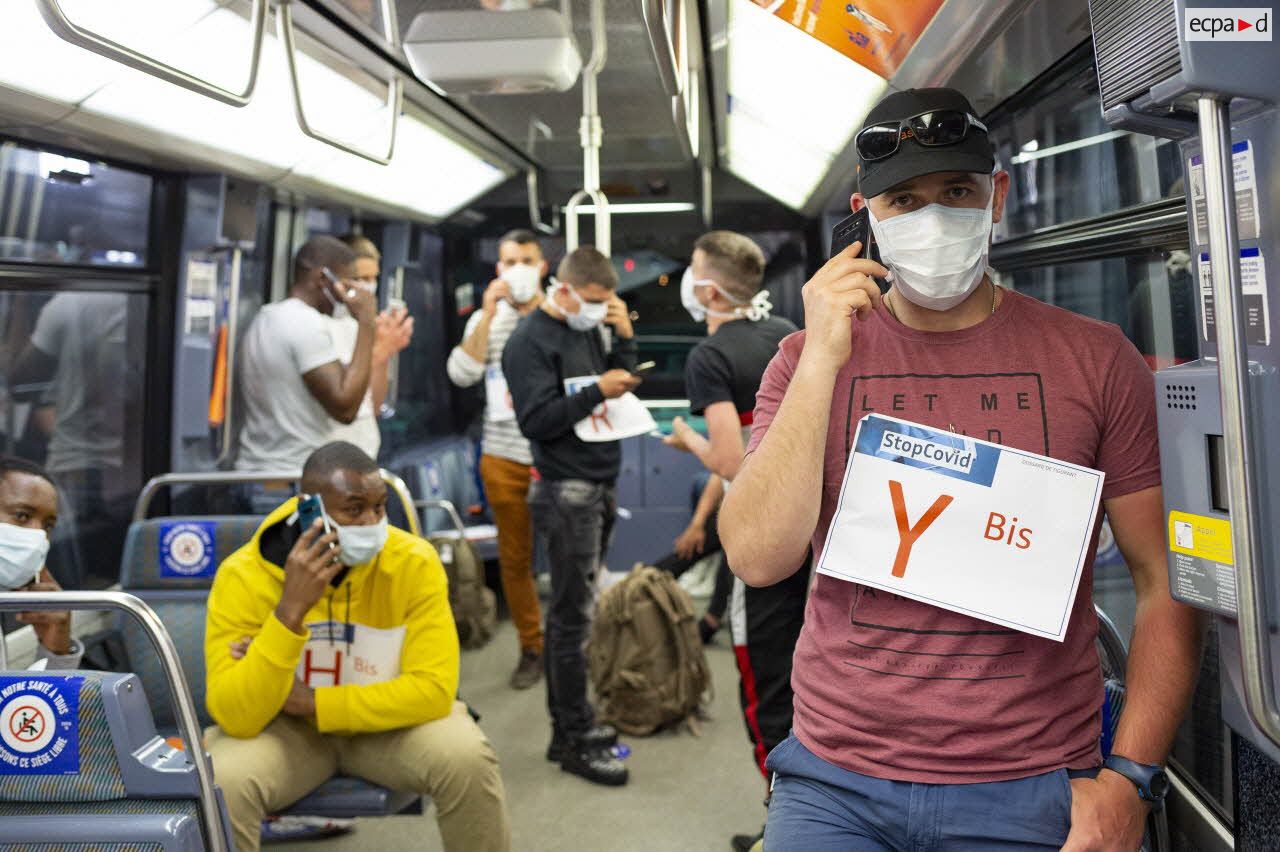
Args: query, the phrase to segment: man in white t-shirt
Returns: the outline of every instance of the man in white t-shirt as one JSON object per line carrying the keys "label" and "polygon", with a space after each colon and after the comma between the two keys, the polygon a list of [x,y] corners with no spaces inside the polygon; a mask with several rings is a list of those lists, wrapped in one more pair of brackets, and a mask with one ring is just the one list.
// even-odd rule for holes
{"label": "man in white t-shirt", "polygon": [[518,323],[542,302],[541,280],[548,268],[536,235],[530,230],[513,230],[500,238],[496,276],[484,293],[482,307],[468,320],[462,341],[451,351],[446,365],[450,380],[461,388],[485,382],[486,404],[480,474],[497,529],[500,571],[504,594],[517,631],[521,654],[509,684],[516,689],[526,689],[537,683],[543,671],[543,633],[540,607],[532,571],[533,535],[527,500],[531,476],[532,455],[527,439],[521,434],[502,369],[502,351]]}
{"label": "man in white t-shirt", "polygon": [[[374,294],[355,285],[353,251],[334,236],[315,236],[298,249],[293,268],[293,283],[287,299],[263,307],[250,325],[243,344],[238,378],[245,405],[245,420],[239,439],[238,470],[299,471],[312,451],[330,440],[331,419],[350,424],[356,417],[369,388],[377,312]],[[344,365],[333,340],[330,318],[337,306],[345,305],[359,328],[348,365]]]}
{"label": "man in white t-shirt", "polygon": [[[346,441],[357,446],[376,461],[379,455],[381,436],[377,421],[389,389],[389,369],[392,358],[408,346],[412,338],[414,322],[406,307],[400,305],[383,310],[377,317],[373,347],[369,388],[352,423],[331,422],[330,441]],[[340,238],[355,254],[353,277],[356,287],[376,294],[380,271],[380,252],[371,240],[359,234],[350,234]],[[344,306],[338,305],[330,319],[334,345],[343,364],[349,364],[355,350],[359,324]]]}

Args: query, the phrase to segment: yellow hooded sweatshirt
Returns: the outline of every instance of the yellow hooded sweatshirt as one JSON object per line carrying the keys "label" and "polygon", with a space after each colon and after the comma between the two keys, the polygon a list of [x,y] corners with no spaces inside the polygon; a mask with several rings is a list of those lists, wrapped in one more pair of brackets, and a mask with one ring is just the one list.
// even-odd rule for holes
{"label": "yellow hooded sweatshirt", "polygon": [[[459,677],[459,642],[448,600],[446,575],[437,553],[428,542],[392,526],[385,547],[373,561],[350,568],[338,587],[329,586],[303,620],[304,625],[333,619],[383,630],[405,626],[398,676],[380,683],[316,687],[316,727],[321,733],[356,734],[404,728],[445,717],[453,708]],[[208,711],[226,734],[243,738],[255,737],[281,712],[311,632],[296,635],[274,615],[284,586],[283,558],[293,540],[292,530],[285,532],[284,522],[296,512],[296,497],[269,514],[250,542],[225,559],[217,571],[208,601],[205,647]],[[228,646],[246,637],[253,638],[245,657],[233,660]],[[264,533],[271,539],[279,564],[262,555]]]}

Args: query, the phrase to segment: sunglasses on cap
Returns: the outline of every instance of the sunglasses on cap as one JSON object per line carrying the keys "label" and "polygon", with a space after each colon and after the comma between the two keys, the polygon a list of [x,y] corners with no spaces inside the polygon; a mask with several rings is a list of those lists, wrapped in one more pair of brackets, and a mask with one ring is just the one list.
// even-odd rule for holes
{"label": "sunglasses on cap", "polygon": [[970,113],[957,110],[935,110],[895,122],[882,123],[864,127],[856,136],[855,143],[859,156],[865,161],[881,160],[896,153],[902,140],[913,139],[919,144],[929,147],[937,147],[958,144],[968,135],[970,129],[975,127],[985,133],[988,128]]}

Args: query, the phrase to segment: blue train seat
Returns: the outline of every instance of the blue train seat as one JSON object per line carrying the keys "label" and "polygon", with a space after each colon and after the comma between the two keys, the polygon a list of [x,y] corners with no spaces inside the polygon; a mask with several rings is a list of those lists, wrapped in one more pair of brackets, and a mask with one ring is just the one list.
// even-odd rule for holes
{"label": "blue train seat", "polygon": [[[183,662],[188,681],[202,725],[212,725],[205,701],[204,637],[207,599],[213,572],[221,561],[251,539],[262,519],[257,516],[203,516],[195,517],[158,517],[134,522],[129,530],[124,551],[121,578],[122,589],[142,599],[154,609],[170,634]],[[336,776],[286,810],[285,814],[330,817],[381,816],[409,811],[420,812],[424,804],[421,795],[392,791],[359,779]],[[213,546],[208,569],[185,576],[162,564],[161,547],[165,537],[180,533],[182,525],[210,536]],[[125,618],[119,625],[131,670],[136,672],[146,694],[156,700],[168,695],[163,672],[142,629]],[[156,721],[163,730],[174,725],[171,708],[164,702],[156,708]],[[193,558],[193,565],[198,569],[205,557]]]}
{"label": "blue train seat", "polygon": [[[487,517],[468,514],[469,507],[484,505],[484,496],[477,480],[478,448],[474,441],[462,435],[454,435],[424,443],[402,451],[386,466],[404,478],[417,498],[428,500],[447,500],[455,506],[468,526],[488,525]],[[454,531],[454,523],[445,511],[433,507],[421,510],[420,519],[425,536]],[[496,559],[496,536],[486,536],[471,539],[481,559]]]}
{"label": "blue train seat", "polygon": [[[64,740],[75,743],[56,752],[47,750],[45,766],[59,774],[0,774],[0,850],[72,848],[132,848],[172,852],[197,852],[206,848],[199,806],[199,786],[195,769],[181,750],[171,747],[158,735],[140,679],[132,674],[86,671],[30,672],[10,670],[0,682],[0,695],[15,687],[20,697],[27,689],[20,683],[31,677],[62,690],[63,699],[44,691],[28,701],[35,720],[61,734],[75,732]],[[219,791],[221,831],[230,844],[230,829]],[[164,687],[162,704],[168,709],[169,690]],[[75,706],[68,709],[66,702],[73,698]],[[50,699],[40,705],[40,694]]]}

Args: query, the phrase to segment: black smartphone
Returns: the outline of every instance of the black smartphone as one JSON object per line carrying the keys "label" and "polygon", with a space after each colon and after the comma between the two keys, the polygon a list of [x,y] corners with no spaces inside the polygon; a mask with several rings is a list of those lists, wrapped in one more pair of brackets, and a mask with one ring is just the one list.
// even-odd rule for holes
{"label": "black smartphone", "polygon": [[297,508],[299,519],[299,532],[304,532],[309,529],[317,519],[322,520],[325,533],[331,531],[327,517],[324,511],[323,502],[318,494],[305,494],[300,497]]}
{"label": "black smartphone", "polygon": [[835,225],[832,231],[830,256],[834,257],[855,242],[861,241],[863,245],[859,256],[879,262],[880,260],[871,229],[868,212],[865,206],[860,210],[848,216]]}
{"label": "black smartphone", "polygon": [[637,365],[629,371],[633,374],[642,374],[653,369],[657,366],[655,361],[647,361]]}

